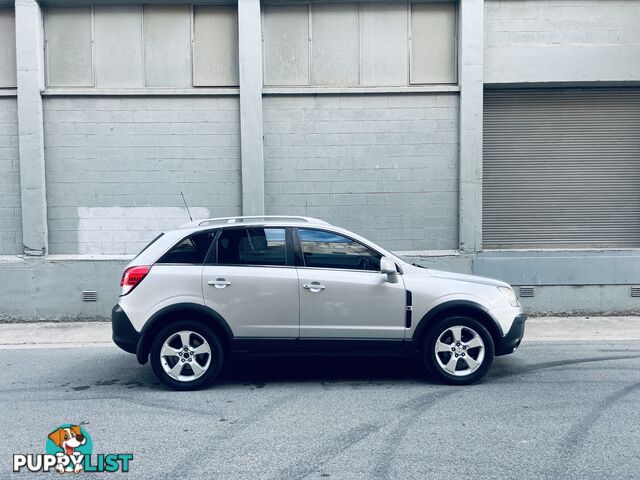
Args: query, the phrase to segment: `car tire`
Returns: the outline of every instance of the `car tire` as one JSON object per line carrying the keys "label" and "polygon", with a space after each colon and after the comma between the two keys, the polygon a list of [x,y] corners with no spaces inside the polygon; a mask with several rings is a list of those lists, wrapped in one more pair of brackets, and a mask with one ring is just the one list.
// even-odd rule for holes
{"label": "car tire", "polygon": [[190,320],[184,320],[169,324],[157,333],[153,341],[150,352],[150,361],[154,374],[165,385],[175,390],[195,390],[211,384],[219,374],[224,360],[224,350],[220,341],[216,334],[203,324],[199,322]]}
{"label": "car tire", "polygon": [[422,360],[428,372],[439,380],[449,384],[460,385],[472,384],[483,378],[487,373],[494,359],[494,344],[491,335],[483,325],[475,319],[464,316],[453,316],[437,321],[434,325],[430,326],[422,347]]}

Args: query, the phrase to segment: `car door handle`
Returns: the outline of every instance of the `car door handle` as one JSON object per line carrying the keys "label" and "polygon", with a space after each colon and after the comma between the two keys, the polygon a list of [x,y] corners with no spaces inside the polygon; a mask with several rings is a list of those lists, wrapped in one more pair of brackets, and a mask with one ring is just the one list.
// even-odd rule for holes
{"label": "car door handle", "polygon": [[318,293],[326,288],[325,285],[321,284],[318,282],[312,282],[309,284],[303,284],[303,288],[307,289],[314,293]]}
{"label": "car door handle", "polygon": [[213,286],[216,288],[220,289],[225,288],[230,285],[231,285],[231,282],[226,280],[225,278],[217,278],[214,282],[214,280],[207,281],[208,285]]}

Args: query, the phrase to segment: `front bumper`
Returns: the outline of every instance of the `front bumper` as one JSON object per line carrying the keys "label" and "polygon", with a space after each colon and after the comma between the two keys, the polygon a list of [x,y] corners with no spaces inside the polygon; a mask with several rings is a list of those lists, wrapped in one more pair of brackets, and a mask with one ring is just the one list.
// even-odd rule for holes
{"label": "front bumper", "polygon": [[115,305],[112,310],[112,338],[115,344],[125,351],[131,353],[136,353],[138,343],[141,335],[135,330],[128,317],[120,305]]}
{"label": "front bumper", "polygon": [[498,340],[495,346],[495,355],[497,356],[506,355],[514,352],[520,344],[524,335],[525,325],[527,318],[527,314],[521,313],[515,317],[511,327],[505,336]]}

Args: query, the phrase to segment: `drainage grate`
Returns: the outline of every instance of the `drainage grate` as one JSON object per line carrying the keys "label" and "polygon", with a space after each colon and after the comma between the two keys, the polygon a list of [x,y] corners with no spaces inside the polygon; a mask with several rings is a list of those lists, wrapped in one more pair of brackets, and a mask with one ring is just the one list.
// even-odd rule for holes
{"label": "drainage grate", "polygon": [[631,289],[631,297],[640,297],[640,286],[632,286]]}
{"label": "drainage grate", "polygon": [[96,302],[97,300],[97,291],[82,291],[82,301],[87,302]]}
{"label": "drainage grate", "polygon": [[532,286],[520,286],[519,289],[519,296],[522,297],[534,297],[534,287]]}

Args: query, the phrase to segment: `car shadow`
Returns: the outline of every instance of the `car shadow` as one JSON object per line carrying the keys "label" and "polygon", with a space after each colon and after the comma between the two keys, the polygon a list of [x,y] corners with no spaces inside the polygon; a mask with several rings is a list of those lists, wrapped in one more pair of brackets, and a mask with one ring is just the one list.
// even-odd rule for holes
{"label": "car shadow", "polygon": [[[228,358],[220,375],[209,389],[220,387],[247,387],[253,389],[269,386],[318,383],[346,383],[351,386],[378,385],[407,385],[411,384],[440,385],[439,381],[429,375],[417,359],[385,356],[355,356],[343,355],[321,356],[269,355]],[[107,351],[96,365],[94,359],[87,359],[86,368],[78,368],[77,362],[65,369],[66,364],[59,365],[60,386],[65,392],[74,393],[101,388],[112,388],[130,390],[169,390],[156,379],[149,364],[132,366],[132,360],[127,353],[116,351]],[[520,359],[497,357],[487,376],[487,381],[498,380],[527,372],[533,367]]]}
{"label": "car shadow", "polygon": [[258,356],[254,357],[234,358],[223,370],[216,383],[230,385],[240,383],[245,384],[249,383],[259,387],[269,383],[314,382],[363,381],[372,383],[387,382],[428,382],[432,381],[422,367],[415,360],[392,357],[364,356],[366,357],[346,356]]}

